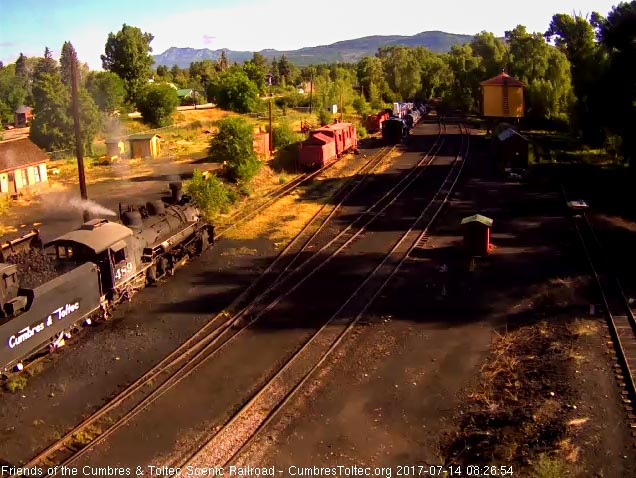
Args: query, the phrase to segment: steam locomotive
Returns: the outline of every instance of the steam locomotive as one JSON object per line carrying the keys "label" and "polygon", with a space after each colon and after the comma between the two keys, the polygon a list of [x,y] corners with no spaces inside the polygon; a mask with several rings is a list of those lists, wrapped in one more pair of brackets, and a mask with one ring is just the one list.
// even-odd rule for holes
{"label": "steam locomotive", "polygon": [[[37,230],[18,241],[2,244],[0,251],[0,335],[5,342],[0,351],[0,371],[22,370],[22,361],[47,348],[54,349],[64,344],[64,339],[70,337],[71,331],[82,324],[90,325],[93,319],[108,319],[114,307],[125,300],[129,300],[135,292],[165,276],[169,276],[187,258],[199,254],[214,243],[214,226],[206,222],[188,196],[182,195],[181,183],[170,183],[171,195],[169,203],[160,200],[148,202],[145,206],[120,209],[120,223],[99,219],[90,220],[78,228],[42,246]],[[28,277],[34,264],[38,261],[51,269],[49,275],[34,282]],[[35,259],[15,260],[22,254],[32,254]]]}
{"label": "steam locomotive", "polygon": [[411,129],[418,123],[422,116],[426,114],[427,110],[424,105],[416,107],[411,103],[394,103],[393,115],[386,119],[381,124],[381,130],[384,141],[389,144],[396,144],[407,138]]}

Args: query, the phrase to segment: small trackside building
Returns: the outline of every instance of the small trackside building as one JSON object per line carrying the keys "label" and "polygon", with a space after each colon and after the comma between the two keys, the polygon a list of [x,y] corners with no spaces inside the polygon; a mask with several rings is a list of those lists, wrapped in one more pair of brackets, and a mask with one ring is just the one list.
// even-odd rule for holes
{"label": "small trackside building", "polygon": [[130,144],[130,158],[143,158],[150,157],[154,159],[159,156],[160,150],[160,144],[162,137],[157,134],[138,134],[129,136],[128,140]]}
{"label": "small trackside building", "polygon": [[464,247],[466,254],[470,257],[483,257],[488,255],[490,251],[490,230],[493,223],[492,219],[479,214],[477,214],[463,218],[461,222],[464,235]]}
{"label": "small trackside building", "polygon": [[45,152],[27,138],[22,138],[0,142],[0,195],[14,197],[25,191],[32,190],[40,190],[48,185],[48,181],[46,165],[49,159]]}

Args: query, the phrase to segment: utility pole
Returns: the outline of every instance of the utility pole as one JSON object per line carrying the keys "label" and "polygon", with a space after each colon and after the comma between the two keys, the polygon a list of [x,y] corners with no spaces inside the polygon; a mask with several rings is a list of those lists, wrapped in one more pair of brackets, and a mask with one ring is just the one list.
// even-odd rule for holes
{"label": "utility pole", "polygon": [[[76,150],[81,198],[85,201],[87,198],[87,191],[84,167],[83,148],[80,125],[79,112],[77,63],[73,57],[71,60],[71,84],[72,102],[74,123]],[[84,222],[87,222],[90,218],[89,212],[85,209],[83,215]]]}
{"label": "utility pole", "polygon": [[273,139],[272,118],[272,100],[270,99],[268,104],[269,116],[269,147],[270,155],[273,151]]}
{"label": "utility pole", "polygon": [[310,100],[309,113],[312,114],[312,107],[313,89],[313,71],[311,72],[310,81]]}

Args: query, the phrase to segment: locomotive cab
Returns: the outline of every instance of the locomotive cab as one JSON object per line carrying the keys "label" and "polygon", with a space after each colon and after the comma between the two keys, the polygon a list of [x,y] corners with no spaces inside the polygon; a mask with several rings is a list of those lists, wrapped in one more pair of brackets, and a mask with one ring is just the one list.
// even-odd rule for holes
{"label": "locomotive cab", "polygon": [[18,295],[19,284],[18,277],[18,269],[17,265],[13,264],[0,263],[0,301],[2,308],[0,315],[2,317],[11,317],[17,314],[25,308],[27,304],[27,298],[23,296]]}
{"label": "locomotive cab", "polygon": [[112,291],[120,284],[133,276],[135,271],[134,262],[129,253],[128,241],[132,235],[132,231],[128,227],[102,219],[95,219],[84,224],[78,229],[56,239],[46,246],[53,248],[57,267],[64,270],[69,270],[87,262],[98,264],[101,290],[102,295],[112,295]]}

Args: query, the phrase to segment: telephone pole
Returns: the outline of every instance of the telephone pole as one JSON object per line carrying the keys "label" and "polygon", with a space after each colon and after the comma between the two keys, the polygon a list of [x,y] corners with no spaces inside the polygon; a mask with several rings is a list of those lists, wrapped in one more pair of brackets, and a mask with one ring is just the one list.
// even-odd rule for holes
{"label": "telephone pole", "polygon": [[[80,125],[79,112],[77,63],[73,57],[71,60],[71,89],[75,136],[76,150],[81,198],[85,201],[87,198],[87,191],[84,167],[83,148]],[[87,222],[90,218],[89,212],[84,209],[83,214],[84,222]]]}
{"label": "telephone pole", "polygon": [[273,144],[273,139],[272,118],[272,100],[270,99],[268,103],[269,117],[269,150],[270,154],[274,151]]}
{"label": "telephone pole", "polygon": [[313,71],[311,72],[310,81],[310,100],[309,113],[312,114],[312,107],[313,89]]}

